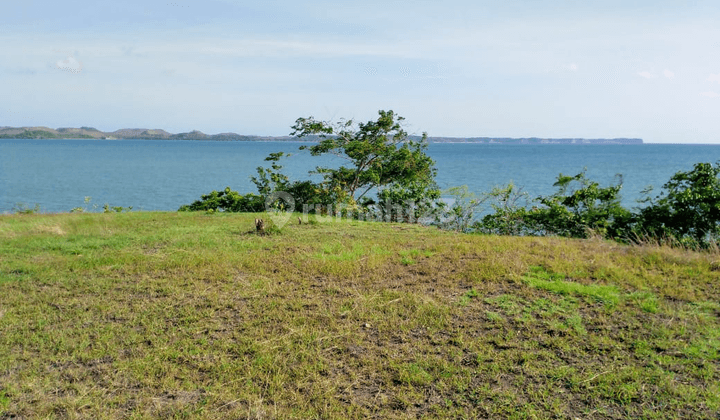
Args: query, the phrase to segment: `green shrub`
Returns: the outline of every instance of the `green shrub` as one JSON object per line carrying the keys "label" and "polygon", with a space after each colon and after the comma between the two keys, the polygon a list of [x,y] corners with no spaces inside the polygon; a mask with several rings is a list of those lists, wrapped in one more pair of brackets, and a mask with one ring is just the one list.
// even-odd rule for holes
{"label": "green shrub", "polygon": [[215,211],[238,212],[260,212],[265,210],[265,205],[263,197],[251,193],[243,195],[227,187],[222,191],[212,191],[211,193],[201,196],[201,199],[196,201],[189,205],[184,205],[180,207],[179,211],[206,211],[210,210]]}
{"label": "green shrub", "polygon": [[[481,220],[473,225],[473,229],[479,232],[502,235],[518,235],[523,234],[527,227],[525,223],[527,216],[527,211],[526,207],[528,194],[522,191],[522,188],[517,187],[511,182],[506,186],[493,188],[487,197],[491,202],[491,207],[494,211],[494,213],[486,215]],[[525,205],[519,205],[521,201]]]}
{"label": "green shrub", "polygon": [[644,201],[650,204],[640,210],[638,226],[636,230],[644,236],[648,236],[652,238],[675,238],[680,244],[691,248],[700,247],[706,247],[717,240],[720,229],[720,163],[699,163],[694,165],[693,170],[688,172],[678,172],[663,186],[664,190],[654,199],[646,198]]}
{"label": "green shrub", "polygon": [[491,196],[498,202],[493,205],[495,213],[484,217],[475,227],[478,231],[493,233],[521,235],[556,235],[570,237],[585,238],[592,234],[599,234],[604,237],[617,238],[625,237],[635,218],[631,212],[620,205],[620,197],[621,183],[603,188],[596,182],[589,180],[584,171],[574,176],[559,175],[554,186],[558,188],[558,192],[546,197],[541,196],[533,200],[541,205],[529,209],[515,204],[524,196],[511,184],[504,188],[492,190]]}
{"label": "green shrub", "polygon": [[35,204],[35,206],[31,207],[28,205],[24,203],[16,203],[12,208],[12,213],[17,214],[32,214],[39,213],[40,211],[40,206],[39,204]]}

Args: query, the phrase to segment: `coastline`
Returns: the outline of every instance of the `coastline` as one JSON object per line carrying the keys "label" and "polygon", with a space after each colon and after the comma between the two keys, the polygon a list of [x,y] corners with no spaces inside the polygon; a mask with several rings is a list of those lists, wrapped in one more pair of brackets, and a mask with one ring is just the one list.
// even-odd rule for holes
{"label": "coastline", "polygon": [[[230,133],[206,134],[200,131],[195,130],[188,132],[174,134],[161,129],[125,128],[110,132],[101,131],[92,127],[70,128],[61,128],[53,129],[45,126],[23,127],[13,127],[5,126],[0,128],[0,139],[73,140],[181,140],[204,141],[246,141],[250,142],[265,141],[292,142],[311,142],[320,140],[320,136],[308,136],[301,139],[293,136],[267,136]],[[641,138],[571,138],[525,137],[516,138],[508,137],[459,137],[431,136],[427,138],[429,143],[491,144],[526,144],[530,145],[545,144],[563,144],[574,145],[597,144],[645,144]],[[422,140],[421,136],[411,135],[407,138],[412,141]]]}

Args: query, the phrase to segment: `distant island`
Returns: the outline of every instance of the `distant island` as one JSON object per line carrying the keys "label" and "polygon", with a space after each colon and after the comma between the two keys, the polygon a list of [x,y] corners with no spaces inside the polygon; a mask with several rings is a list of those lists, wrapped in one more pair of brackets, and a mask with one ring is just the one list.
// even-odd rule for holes
{"label": "distant island", "polygon": [[[127,129],[122,129],[111,132],[104,132],[91,127],[69,128],[61,128],[55,129],[39,126],[41,127],[0,127],[0,139],[91,139],[114,140],[131,139],[154,140],[199,140],[222,141],[312,141],[318,139],[306,138],[301,139],[291,136],[268,136],[244,135],[233,133],[222,133],[210,135],[197,131],[174,134],[161,129],[145,129],[141,128]],[[428,137],[429,142],[436,143],[467,143],[490,144],[590,144],[643,144],[643,140],[638,138],[587,139],[583,138],[541,138],[537,137],[525,138],[483,137]],[[419,135],[409,137],[415,140],[420,139]]]}

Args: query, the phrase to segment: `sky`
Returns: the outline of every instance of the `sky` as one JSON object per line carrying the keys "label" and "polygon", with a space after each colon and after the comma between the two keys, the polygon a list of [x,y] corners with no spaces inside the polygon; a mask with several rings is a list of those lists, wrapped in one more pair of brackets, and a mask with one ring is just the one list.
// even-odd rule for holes
{"label": "sky", "polygon": [[0,126],[94,127],[107,132],[122,128],[160,128],[174,133],[198,130],[211,134],[226,132],[255,135],[287,136],[296,118],[312,116],[330,122],[343,118],[364,121],[376,118],[378,110],[392,110],[404,117],[408,133],[452,137],[640,138],[649,143],[720,143],[720,1],[613,0],[505,1],[287,1],[181,0],[69,1],[25,0],[1,2],[0,9]]}

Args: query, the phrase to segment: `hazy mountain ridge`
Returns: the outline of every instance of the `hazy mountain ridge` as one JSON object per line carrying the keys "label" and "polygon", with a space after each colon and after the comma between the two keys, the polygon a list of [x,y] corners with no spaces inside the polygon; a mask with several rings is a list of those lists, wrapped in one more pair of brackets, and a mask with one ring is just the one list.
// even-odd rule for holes
{"label": "hazy mountain ridge", "polygon": [[114,140],[129,139],[172,140],[203,140],[226,141],[297,141],[297,138],[290,136],[268,136],[244,135],[233,133],[222,133],[211,135],[195,130],[190,132],[174,134],[161,129],[131,128],[125,128],[110,132],[103,132],[92,127],[70,128],[62,128],[54,129],[42,126],[32,127],[11,127],[5,126],[0,128],[0,138],[13,139],[110,139]]}
{"label": "hazy mountain ridge", "polygon": [[[542,138],[538,137],[522,138],[496,137],[470,137],[466,138],[448,137],[428,137],[429,141],[435,143],[468,143],[491,144],[643,144],[643,140],[639,138],[599,138],[595,139],[577,138]],[[413,139],[420,139],[420,136],[409,136]]]}
{"label": "hazy mountain ridge", "polygon": [[[0,138],[11,139],[111,139],[115,140],[126,139],[173,140],[247,141],[299,141],[298,137],[288,136],[269,136],[243,135],[235,133],[222,133],[210,135],[196,130],[189,132],[174,134],[161,129],[129,128],[120,129],[112,132],[104,132],[91,127],[69,128],[62,128],[54,129],[42,126],[30,127],[6,127],[0,127]],[[541,138],[537,137],[525,138],[490,137],[428,137],[429,141],[435,143],[469,143],[492,144],[643,144],[643,140],[638,138],[587,139],[583,138]],[[305,141],[318,140],[314,137],[301,139]],[[420,136],[409,136],[414,140],[419,140]]]}

